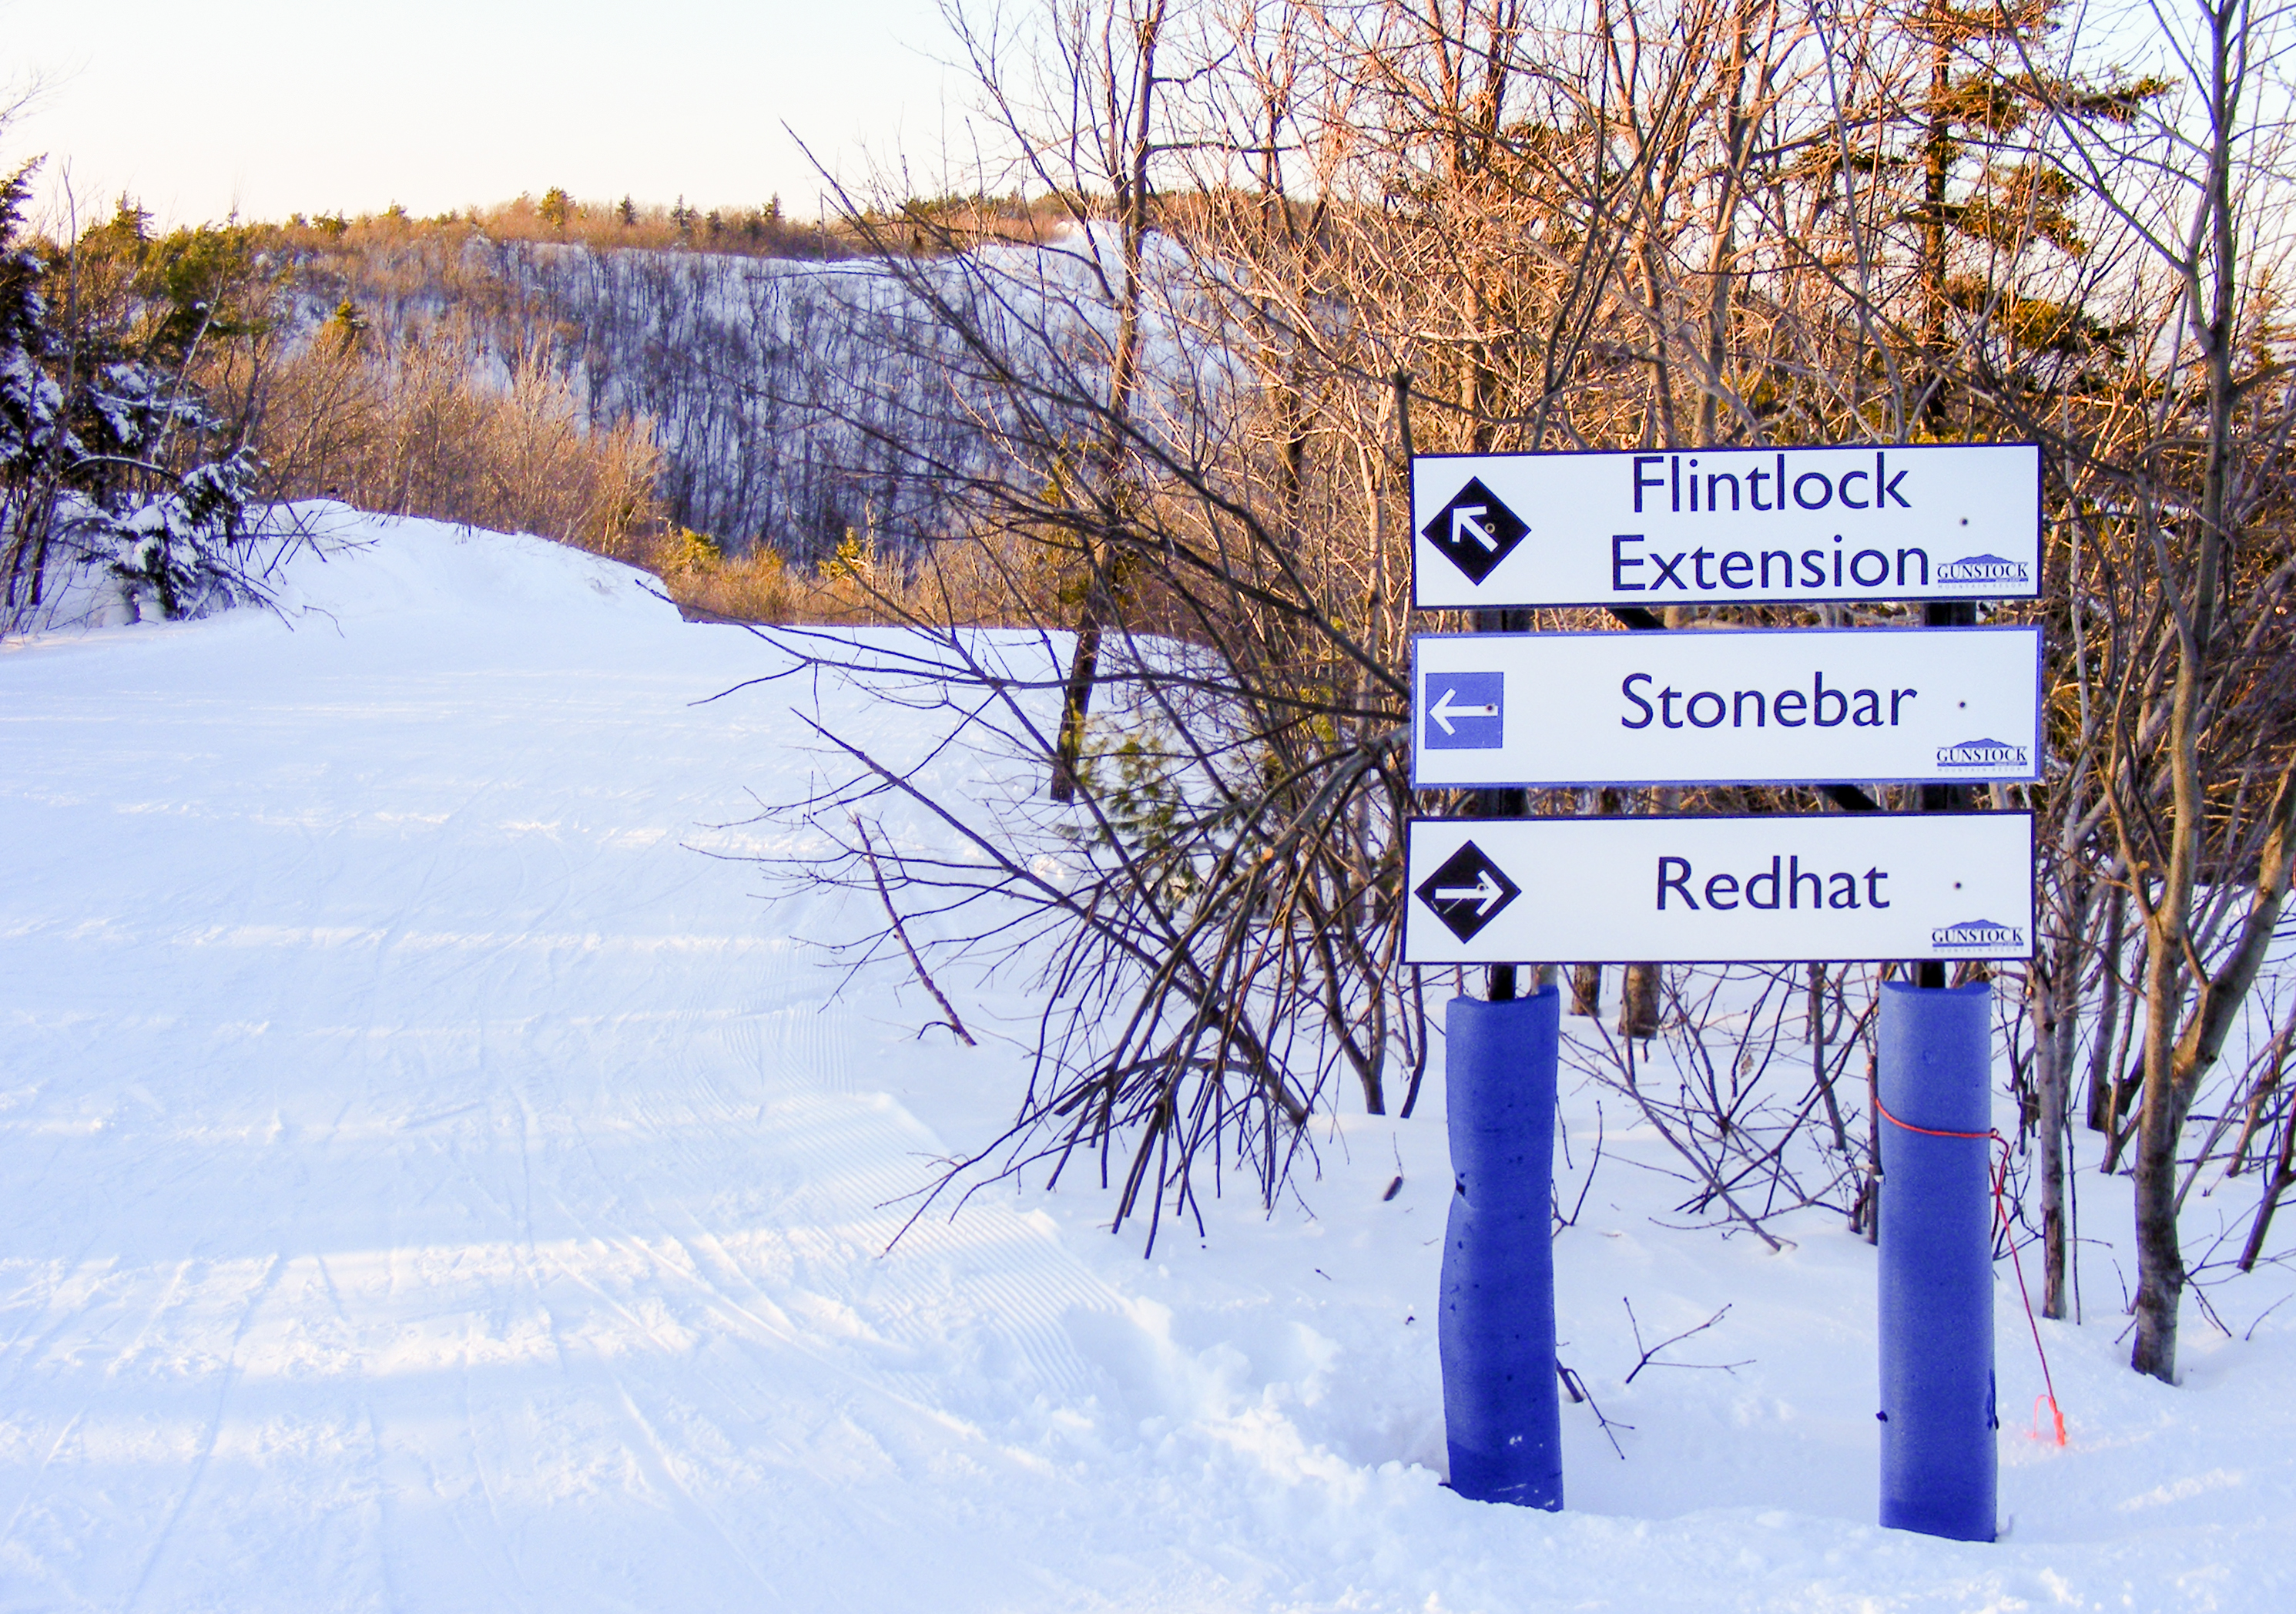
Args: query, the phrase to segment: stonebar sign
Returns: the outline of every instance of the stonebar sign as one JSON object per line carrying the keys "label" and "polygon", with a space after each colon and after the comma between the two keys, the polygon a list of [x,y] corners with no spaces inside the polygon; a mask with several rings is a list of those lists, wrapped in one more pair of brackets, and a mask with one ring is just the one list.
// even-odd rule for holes
{"label": "stonebar sign", "polygon": [[2035,444],[1936,445],[1419,457],[1413,461],[1414,602],[1422,608],[1698,605],[1865,600],[2035,598],[2040,588],[2040,451]]}
{"label": "stonebar sign", "polygon": [[1737,962],[2030,958],[2033,931],[2030,814],[1985,813],[1414,820],[1408,825],[1405,961],[1425,965],[1497,963],[1542,957],[1592,961]]}
{"label": "stonebar sign", "polygon": [[2037,626],[1905,630],[1890,629],[1425,635],[1415,639],[1414,786],[1728,784],[2033,780],[2041,777],[2041,631]]}

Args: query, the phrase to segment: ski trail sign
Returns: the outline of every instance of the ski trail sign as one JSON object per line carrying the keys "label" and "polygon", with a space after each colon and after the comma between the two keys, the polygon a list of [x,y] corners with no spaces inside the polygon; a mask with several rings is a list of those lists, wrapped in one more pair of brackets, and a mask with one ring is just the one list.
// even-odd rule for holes
{"label": "ski trail sign", "polygon": [[2038,446],[2014,443],[1416,457],[1412,463],[1414,605],[1423,608],[1704,605],[1862,600],[1964,600],[2036,597],[2040,591],[2041,483]]}
{"label": "ski trail sign", "polygon": [[1914,630],[1801,629],[1686,632],[1423,635],[1414,641],[1414,786],[1420,787],[1794,784],[1815,780],[1923,783],[2038,779],[2043,763],[2041,629],[2006,627]]}
{"label": "ski trail sign", "polygon": [[1987,812],[1412,821],[1407,828],[1405,961],[1423,965],[1501,963],[1549,956],[1583,961],[1735,962],[2029,958],[2034,925],[2030,814]]}

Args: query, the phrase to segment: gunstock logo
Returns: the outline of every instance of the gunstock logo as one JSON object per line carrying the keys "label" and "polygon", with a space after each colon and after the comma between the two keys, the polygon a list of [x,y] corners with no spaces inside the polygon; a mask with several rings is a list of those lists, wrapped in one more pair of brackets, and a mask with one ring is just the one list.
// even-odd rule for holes
{"label": "gunstock logo", "polygon": [[1934,578],[1939,584],[2026,584],[2030,581],[2029,570],[2024,563],[1990,555],[1978,555],[1944,563],[1938,567]]}
{"label": "gunstock logo", "polygon": [[2022,950],[2024,943],[2022,930],[1988,920],[1975,919],[1942,926],[1932,931],[1931,944],[1936,948],[1980,950],[1995,948]]}
{"label": "gunstock logo", "polygon": [[1935,754],[1936,764],[1941,767],[1983,769],[2011,768],[2021,770],[2028,766],[2027,747],[1988,738],[1980,738],[1939,747]]}

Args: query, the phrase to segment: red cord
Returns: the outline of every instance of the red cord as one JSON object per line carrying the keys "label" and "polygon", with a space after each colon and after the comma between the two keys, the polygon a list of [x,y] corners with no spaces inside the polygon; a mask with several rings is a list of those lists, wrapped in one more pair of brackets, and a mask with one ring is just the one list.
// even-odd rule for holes
{"label": "red cord", "polygon": [[2067,1444],[2064,1419],[2054,1392],[2054,1383],[2021,1267],[2021,1259],[2006,1205],[2006,1180],[2010,1159],[2010,1143],[1996,1128],[1980,1132],[1924,1128],[1901,1120],[1882,1105],[1876,1093],[1874,1102],[1882,1116],[1902,1130],[1933,1137],[1990,1141],[2001,1146],[2001,1156],[1993,1177],[1993,1194],[1997,1220],[2008,1246],[2043,1376],[2046,1393],[2035,1400],[2033,1438],[2043,1438],[2038,1423],[2040,1404],[2046,1400],[2054,1422],[2054,1443],[2062,1447]]}

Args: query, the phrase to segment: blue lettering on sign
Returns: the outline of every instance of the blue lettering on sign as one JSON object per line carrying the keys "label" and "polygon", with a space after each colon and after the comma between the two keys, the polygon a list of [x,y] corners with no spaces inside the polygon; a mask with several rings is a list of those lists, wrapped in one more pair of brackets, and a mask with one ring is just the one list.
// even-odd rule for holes
{"label": "blue lettering on sign", "polygon": [[1495,672],[1429,673],[1426,678],[1423,704],[1423,744],[1427,749],[1496,749],[1504,745],[1504,673]]}

